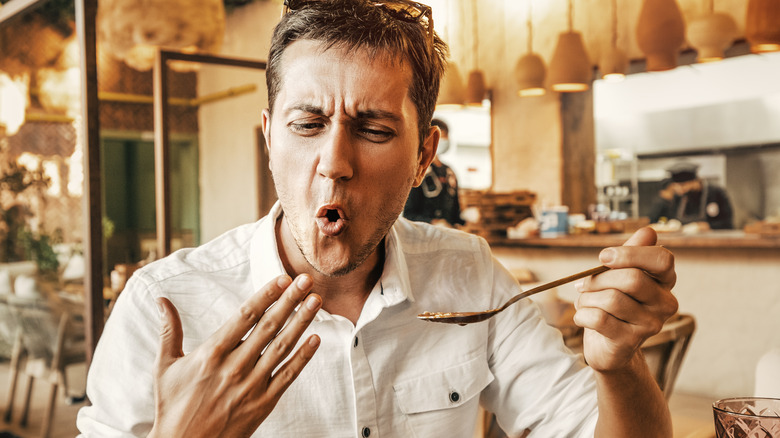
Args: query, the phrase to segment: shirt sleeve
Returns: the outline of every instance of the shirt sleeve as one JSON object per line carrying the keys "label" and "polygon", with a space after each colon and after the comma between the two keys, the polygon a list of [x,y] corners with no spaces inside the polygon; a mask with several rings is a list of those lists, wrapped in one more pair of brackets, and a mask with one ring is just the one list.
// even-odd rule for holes
{"label": "shirt sleeve", "polygon": [[[511,306],[490,320],[489,363],[495,379],[482,394],[482,403],[488,411],[495,413],[499,424],[510,436],[521,434],[526,429],[532,430],[530,437],[593,437],[598,415],[596,385],[594,373],[585,363],[581,355],[575,355],[565,346],[561,333],[546,323],[537,305],[527,298]],[[494,259],[494,288],[498,289],[497,300],[504,300],[519,291],[515,281],[507,271]]]}
{"label": "shirt sleeve", "polygon": [[77,419],[77,426],[82,438],[103,437],[141,437],[148,435],[154,420],[154,398],[153,387],[154,366],[159,341],[158,332],[160,317],[153,297],[144,281],[142,272],[136,272],[127,283],[109,317],[94,354],[87,378],[87,395],[91,405],[80,408]]}

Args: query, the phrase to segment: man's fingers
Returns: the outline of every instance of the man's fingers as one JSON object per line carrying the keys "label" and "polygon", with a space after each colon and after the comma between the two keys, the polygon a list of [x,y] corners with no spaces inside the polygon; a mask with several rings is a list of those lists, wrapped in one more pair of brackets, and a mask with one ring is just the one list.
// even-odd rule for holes
{"label": "man's fingers", "polygon": [[305,300],[289,323],[270,343],[257,362],[256,369],[262,375],[270,375],[273,371],[290,353],[300,338],[314,318],[322,303],[321,298],[315,294],[311,294]]}
{"label": "man's fingers", "polygon": [[674,269],[674,257],[672,253],[662,246],[654,246],[657,240],[657,234],[650,228],[646,227],[639,230],[630,237],[623,246],[607,248],[601,251],[599,258],[603,264],[613,269],[628,268],[638,268],[660,283],[670,288],[676,283],[676,275]]}
{"label": "man's fingers", "polygon": [[166,298],[158,298],[156,301],[160,315],[161,320],[160,335],[160,344],[157,357],[157,366],[159,372],[166,368],[177,359],[183,356],[182,346],[183,338],[182,324],[177,310],[173,304]]}
{"label": "man's fingers", "polygon": [[240,344],[241,340],[260,319],[269,307],[276,302],[292,281],[288,275],[281,275],[265,285],[259,291],[248,298],[240,307],[237,315],[232,317],[212,335],[207,343],[211,348],[226,355],[232,351]]}
{"label": "man's fingers", "polygon": [[[309,292],[313,286],[313,282],[310,276],[304,274],[297,277],[288,287],[272,308],[267,311],[241,347],[246,351],[253,365],[260,356],[260,352],[274,339],[287,321],[295,309]],[[314,296],[320,303],[321,301],[318,296]],[[314,314],[310,312],[312,320]]]}
{"label": "man's fingers", "polygon": [[636,231],[622,246],[651,246],[657,244],[657,233],[652,228],[648,227],[643,227]]}
{"label": "man's fingers", "polygon": [[268,387],[268,393],[273,397],[279,397],[290,385],[297,377],[313,356],[320,344],[320,338],[316,335],[311,335],[301,346],[288,361],[284,363],[274,375],[271,380]]}

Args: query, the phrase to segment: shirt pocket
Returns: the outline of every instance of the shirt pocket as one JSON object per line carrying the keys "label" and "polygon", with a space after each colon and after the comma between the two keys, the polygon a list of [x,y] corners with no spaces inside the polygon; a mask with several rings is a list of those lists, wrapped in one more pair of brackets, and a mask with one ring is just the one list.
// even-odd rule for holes
{"label": "shirt pocket", "polygon": [[479,403],[479,395],[484,388],[494,380],[484,354],[463,363],[433,373],[396,383],[393,387],[399,409],[407,418],[408,424],[417,436],[440,436],[442,431],[461,431],[465,436],[472,437]]}

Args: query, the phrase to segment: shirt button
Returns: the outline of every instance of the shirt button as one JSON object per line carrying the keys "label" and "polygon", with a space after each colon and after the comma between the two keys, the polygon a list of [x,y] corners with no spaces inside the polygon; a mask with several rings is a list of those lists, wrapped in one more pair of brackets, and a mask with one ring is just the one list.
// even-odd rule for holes
{"label": "shirt button", "polygon": [[354,340],[354,347],[357,347],[358,345],[358,337],[356,336]]}
{"label": "shirt button", "polygon": [[454,391],[453,391],[449,396],[451,402],[455,403],[459,401],[460,397],[459,393]]}
{"label": "shirt button", "polygon": [[362,430],[362,436],[365,438],[369,437],[370,435],[370,428],[366,427],[365,426]]}

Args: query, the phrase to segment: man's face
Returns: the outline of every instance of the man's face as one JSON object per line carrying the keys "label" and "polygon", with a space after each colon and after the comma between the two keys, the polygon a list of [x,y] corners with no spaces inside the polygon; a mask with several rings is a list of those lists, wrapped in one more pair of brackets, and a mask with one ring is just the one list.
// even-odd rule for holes
{"label": "man's face", "polygon": [[281,226],[281,244],[289,259],[295,259],[298,251],[316,271],[328,275],[342,275],[350,272],[371,256],[376,257],[375,250],[402,210],[411,186],[419,184],[435,151],[439,131],[432,129],[420,154],[416,110],[408,95],[412,72],[406,63],[390,63],[380,56],[370,60],[364,50],[348,52],[340,48],[324,49],[320,42],[302,40],[293,43],[286,49],[282,59],[282,84],[275,103],[273,118],[266,109],[263,114],[263,129],[270,156],[270,166],[284,214]]}

